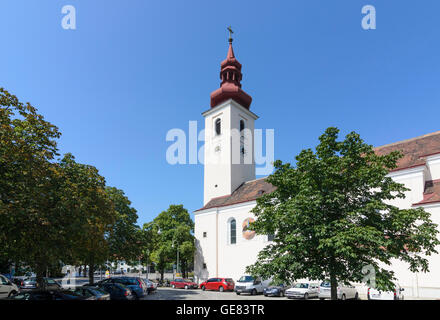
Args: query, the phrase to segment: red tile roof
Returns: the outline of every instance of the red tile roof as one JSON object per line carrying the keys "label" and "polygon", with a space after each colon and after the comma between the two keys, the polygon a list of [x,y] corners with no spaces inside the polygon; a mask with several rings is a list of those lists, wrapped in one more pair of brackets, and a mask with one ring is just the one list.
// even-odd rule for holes
{"label": "red tile roof", "polygon": [[[427,156],[436,154],[440,154],[440,130],[433,133],[410,139],[382,146],[375,148],[375,152],[380,155],[384,155],[396,150],[402,151],[403,156],[398,162],[398,166],[394,171],[425,165]],[[272,192],[277,188],[265,181],[265,178],[255,180],[246,182],[236,189],[231,195],[227,195],[211,199],[203,208],[196,210],[197,211],[236,204],[255,200],[263,194]],[[436,202],[440,202],[440,179],[433,181],[427,181],[425,186],[424,199],[420,202],[413,205],[418,205]]]}
{"label": "red tile roof", "polygon": [[264,177],[259,179],[246,182],[241,185],[230,195],[228,195],[211,199],[203,208],[197,210],[195,211],[199,211],[212,208],[221,207],[232,205],[255,200],[262,195],[266,193],[270,193],[274,191],[275,187],[271,184],[266,181]]}
{"label": "red tile roof", "polygon": [[413,205],[414,206],[422,205],[427,204],[436,203],[440,202],[440,179],[436,180],[425,181],[425,188],[423,196],[423,200]]}
{"label": "red tile roof", "polygon": [[440,131],[438,131],[433,133],[414,138],[375,148],[375,152],[380,155],[384,155],[397,150],[402,151],[403,157],[397,161],[398,167],[391,171],[406,169],[418,166],[425,165],[427,156],[440,153]]}

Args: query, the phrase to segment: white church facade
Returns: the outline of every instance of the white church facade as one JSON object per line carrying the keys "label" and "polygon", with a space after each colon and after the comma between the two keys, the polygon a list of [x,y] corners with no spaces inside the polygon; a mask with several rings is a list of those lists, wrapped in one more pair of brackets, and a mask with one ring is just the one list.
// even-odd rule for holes
{"label": "white church facade", "polygon": [[[246,228],[255,218],[251,210],[256,204],[256,199],[263,194],[272,192],[275,188],[266,182],[265,178],[256,179],[255,170],[253,138],[254,122],[258,118],[250,109],[252,98],[241,89],[241,64],[236,60],[230,38],[227,58],[221,64],[221,87],[211,94],[211,108],[203,114],[205,122],[204,206],[194,212],[196,247],[194,270],[196,281],[201,282],[212,277],[227,277],[236,280],[245,273],[245,268],[255,262],[259,253],[271,240],[271,235],[257,235]],[[440,225],[440,131],[434,133],[376,148],[376,153],[383,154],[400,149],[404,155],[399,161],[398,168],[389,173],[393,179],[409,188],[405,199],[395,200],[395,205],[403,209],[408,208],[422,207],[429,212],[434,223]],[[395,271],[400,285],[404,288],[407,296],[431,298],[440,298],[440,254],[429,257],[429,273],[411,273],[405,263],[397,261],[390,268]],[[238,134],[238,138],[231,138],[231,131],[234,137]]]}

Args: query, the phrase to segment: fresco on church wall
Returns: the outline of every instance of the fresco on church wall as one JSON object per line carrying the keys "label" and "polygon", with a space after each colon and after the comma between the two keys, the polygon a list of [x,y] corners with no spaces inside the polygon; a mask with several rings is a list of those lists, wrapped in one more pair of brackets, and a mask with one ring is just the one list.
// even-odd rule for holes
{"label": "fresco on church wall", "polygon": [[255,235],[255,231],[249,230],[249,225],[255,221],[253,218],[248,218],[244,220],[242,224],[242,233],[244,238],[248,240],[249,240],[253,239]]}

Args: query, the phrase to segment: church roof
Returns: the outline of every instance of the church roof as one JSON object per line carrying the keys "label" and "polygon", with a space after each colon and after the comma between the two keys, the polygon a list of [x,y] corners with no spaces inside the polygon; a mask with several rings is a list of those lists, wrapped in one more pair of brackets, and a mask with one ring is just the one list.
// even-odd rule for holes
{"label": "church roof", "polygon": [[[424,165],[426,164],[426,158],[431,155],[440,154],[440,131],[410,139],[378,147],[374,149],[377,154],[384,155],[394,151],[399,150],[403,153],[403,157],[398,162],[398,167],[392,171],[402,170]],[[195,212],[208,209],[227,206],[255,200],[263,194],[272,192],[277,188],[265,180],[266,178],[259,179],[246,182],[239,186],[231,195],[227,195],[211,199],[205,206],[199,209]],[[422,205],[431,203],[440,202],[440,179],[427,181],[426,180],[423,200],[413,205]]]}
{"label": "church roof", "polygon": [[425,181],[425,187],[423,196],[423,200],[417,203],[413,204],[413,206],[422,205],[440,202],[440,179],[435,180]]}
{"label": "church roof", "polygon": [[213,198],[202,208],[195,211],[201,211],[207,209],[232,205],[255,200],[259,197],[264,194],[273,192],[276,188],[271,184],[266,181],[266,178],[262,178],[246,182],[241,185],[230,195]]}
{"label": "church roof", "polygon": [[436,154],[440,154],[440,131],[438,131],[433,133],[410,139],[390,144],[375,148],[375,152],[380,155],[384,155],[394,151],[399,150],[403,153],[403,157],[397,163],[398,167],[392,171],[395,171],[425,165],[427,156]]}
{"label": "church roof", "polygon": [[242,74],[241,70],[242,66],[236,58],[234,52],[232,45],[232,37],[229,40],[229,46],[227,56],[225,60],[221,62],[221,66],[220,77],[221,81],[220,88],[212,92],[210,97],[211,101],[211,108],[213,108],[225,101],[232,99],[234,100],[247,109],[249,109],[253,98],[245,92],[241,87]]}

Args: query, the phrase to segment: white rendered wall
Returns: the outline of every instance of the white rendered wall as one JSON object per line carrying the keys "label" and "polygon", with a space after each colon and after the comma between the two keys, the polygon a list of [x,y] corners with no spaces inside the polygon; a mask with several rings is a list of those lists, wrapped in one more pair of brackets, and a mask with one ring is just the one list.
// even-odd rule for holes
{"label": "white rendered wall", "polygon": [[[255,179],[255,165],[253,157],[251,163],[247,164],[233,164],[232,159],[233,155],[232,151],[233,145],[231,137],[231,130],[235,129],[238,134],[240,119],[244,119],[246,123],[246,127],[250,130],[252,134],[251,138],[247,140],[249,152],[253,152],[253,138],[254,122],[257,117],[234,101],[229,100],[204,113],[205,119],[205,130],[204,185],[204,205],[213,198],[222,196],[229,195],[239,186],[244,182]],[[216,136],[215,127],[215,120],[221,119],[221,134]],[[238,143],[236,152],[240,154],[239,145]]]}
{"label": "white rendered wall", "polygon": [[[196,213],[195,216],[196,229],[195,234],[201,249],[196,256],[195,266],[200,266],[206,263],[208,268],[204,272],[199,267],[195,268],[195,274],[198,280],[202,281],[210,277],[232,277],[235,281],[245,274],[246,266],[253,264],[256,261],[259,251],[269,244],[265,235],[257,235],[253,238],[248,240],[243,237],[242,228],[242,224],[246,218],[255,218],[250,211],[255,205],[255,201],[240,205],[223,208],[219,208],[218,215],[218,247],[216,251],[216,239],[209,236],[210,234],[215,235],[216,221],[216,211],[212,210],[206,213]],[[232,217],[236,220],[236,244],[229,244],[229,222]],[[208,231],[208,238],[203,239],[203,231]],[[216,256],[218,256],[218,270],[216,267]]]}
{"label": "white rendered wall", "polygon": [[[255,201],[228,207],[218,208],[218,216],[216,208],[200,213],[195,213],[195,235],[198,241],[200,249],[196,255],[195,270],[199,281],[212,277],[230,277],[236,280],[245,273],[245,268],[256,261],[258,253],[268,244],[266,235],[255,236],[252,240],[246,240],[242,235],[242,222],[247,218],[254,217],[250,211],[255,205]],[[428,257],[430,271],[426,273],[413,273],[408,270],[408,265],[400,261],[393,261],[392,265],[386,267],[394,271],[400,285],[405,288],[404,295],[408,297],[427,298],[440,298],[440,254]],[[389,174],[394,180],[405,185],[409,190],[405,199],[396,199],[391,203],[403,209],[413,208],[413,204],[422,200],[423,196],[425,181],[440,179],[440,157],[428,157],[427,165],[394,172]],[[237,222],[237,243],[230,245],[228,239],[228,220],[233,217]],[[423,206],[427,212],[431,213],[431,218],[433,222],[440,226],[440,204],[432,204]],[[207,270],[200,269],[203,262],[207,264]],[[207,232],[207,238],[203,238],[203,231]],[[362,287],[362,294],[367,289]],[[218,230],[218,238],[216,238],[216,230]],[[440,252],[440,246],[436,250]],[[222,177],[228,181],[226,176]]]}

